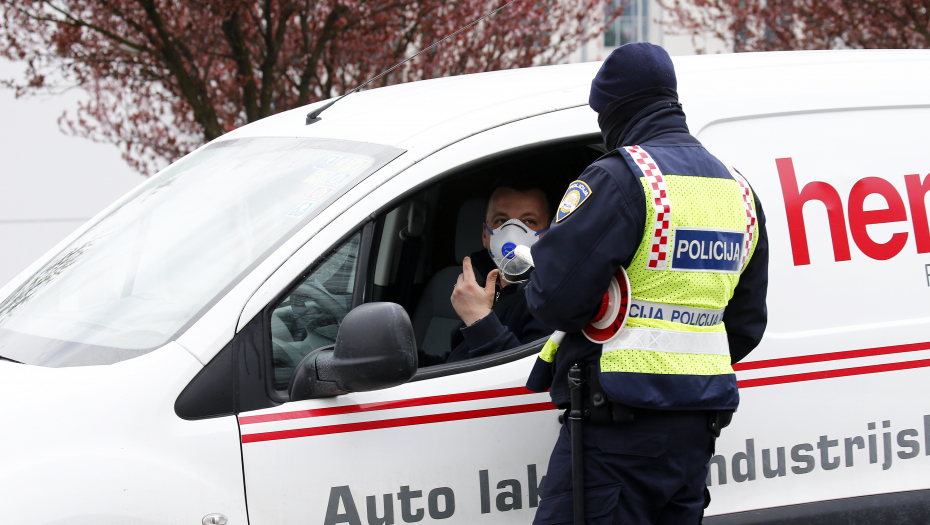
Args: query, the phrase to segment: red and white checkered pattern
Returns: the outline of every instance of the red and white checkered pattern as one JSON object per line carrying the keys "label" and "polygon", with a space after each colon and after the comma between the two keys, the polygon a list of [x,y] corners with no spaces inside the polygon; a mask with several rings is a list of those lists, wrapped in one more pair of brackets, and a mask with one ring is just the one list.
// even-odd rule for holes
{"label": "red and white checkered pattern", "polygon": [[739,184],[741,191],[741,195],[745,205],[746,223],[746,231],[744,234],[744,242],[743,251],[741,259],[741,270],[745,267],[752,243],[756,224],[756,215],[753,206],[753,198],[748,184],[744,178],[730,165],[724,163],[732,177]]}
{"label": "red and white checkered pattern", "polygon": [[624,147],[642,172],[652,189],[653,203],[655,211],[655,220],[647,268],[653,270],[665,270],[668,262],[670,227],[672,216],[671,202],[669,198],[663,174],[652,157],[638,145]]}

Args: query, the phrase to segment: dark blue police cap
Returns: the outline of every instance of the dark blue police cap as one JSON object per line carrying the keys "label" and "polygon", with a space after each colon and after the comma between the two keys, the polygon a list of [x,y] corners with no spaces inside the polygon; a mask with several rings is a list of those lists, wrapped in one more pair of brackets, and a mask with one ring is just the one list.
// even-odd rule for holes
{"label": "dark blue police cap", "polygon": [[592,83],[589,98],[589,104],[592,109],[599,113],[613,101],[645,89],[659,87],[666,87],[677,91],[677,82],[672,62],[667,52],[661,47],[645,42],[626,44],[614,50],[603,63]]}

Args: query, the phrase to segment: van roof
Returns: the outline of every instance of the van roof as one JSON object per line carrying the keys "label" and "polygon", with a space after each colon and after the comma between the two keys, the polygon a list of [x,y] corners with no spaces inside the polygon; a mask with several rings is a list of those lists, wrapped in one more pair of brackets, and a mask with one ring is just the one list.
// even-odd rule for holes
{"label": "van roof", "polygon": [[[408,150],[433,151],[484,130],[535,115],[587,105],[590,82],[600,66],[600,62],[526,68],[432,79],[367,90],[351,95],[323,113],[322,120],[307,127],[305,115],[324,101],[269,117],[231,132],[223,138],[274,136],[332,138],[389,145]],[[852,108],[930,105],[930,50],[846,50],[746,53],[674,57],[681,99],[693,134],[714,122],[758,116]],[[596,114],[591,110],[592,129],[596,129]]]}

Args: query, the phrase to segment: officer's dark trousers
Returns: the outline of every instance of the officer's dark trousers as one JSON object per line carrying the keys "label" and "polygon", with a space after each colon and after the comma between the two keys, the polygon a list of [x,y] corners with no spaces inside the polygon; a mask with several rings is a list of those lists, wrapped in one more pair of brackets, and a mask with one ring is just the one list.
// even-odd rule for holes
{"label": "officer's dark trousers", "polygon": [[[714,435],[708,430],[708,413],[697,411],[637,413],[634,423],[601,424],[584,421],[585,523],[589,525],[624,525],[667,524],[696,525],[701,521],[703,513],[705,481],[709,462],[714,450]],[[568,421],[566,420],[551,456],[541,501],[533,525],[572,524],[571,440]]]}

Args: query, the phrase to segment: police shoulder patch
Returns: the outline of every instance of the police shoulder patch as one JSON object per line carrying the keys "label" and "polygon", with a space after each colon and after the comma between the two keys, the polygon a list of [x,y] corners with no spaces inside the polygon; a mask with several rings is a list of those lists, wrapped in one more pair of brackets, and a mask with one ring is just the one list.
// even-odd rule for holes
{"label": "police shoulder patch", "polygon": [[556,218],[556,223],[560,222],[567,217],[582,205],[593,192],[590,188],[584,181],[576,180],[570,184],[558,207]]}

